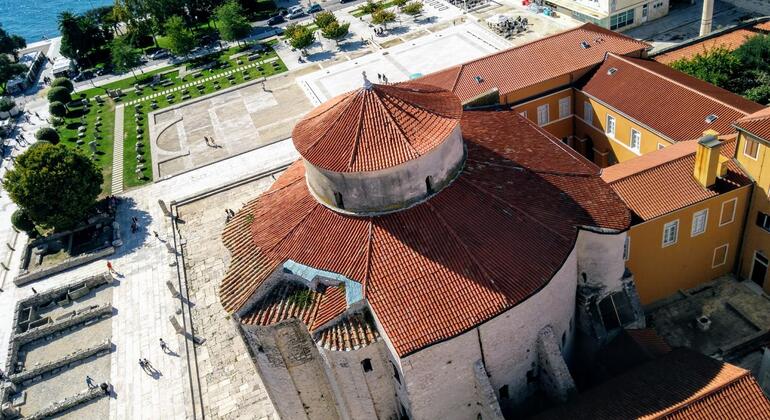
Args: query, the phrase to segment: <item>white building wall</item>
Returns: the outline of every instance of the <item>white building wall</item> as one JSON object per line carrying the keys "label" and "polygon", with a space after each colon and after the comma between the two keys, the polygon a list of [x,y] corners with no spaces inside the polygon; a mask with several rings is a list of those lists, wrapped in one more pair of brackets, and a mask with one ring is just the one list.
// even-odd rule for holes
{"label": "white building wall", "polygon": [[627,232],[610,234],[581,230],[576,245],[578,257],[578,274],[581,284],[586,279],[589,284],[603,286],[608,290],[617,291],[622,289],[621,279],[625,270],[625,263],[623,259],[623,250]]}

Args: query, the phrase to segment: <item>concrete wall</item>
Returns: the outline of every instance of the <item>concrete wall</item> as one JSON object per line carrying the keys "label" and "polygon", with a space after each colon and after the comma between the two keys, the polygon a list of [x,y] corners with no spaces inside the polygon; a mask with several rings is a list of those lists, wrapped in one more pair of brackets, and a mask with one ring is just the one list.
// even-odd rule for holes
{"label": "concrete wall", "polygon": [[[666,297],[680,290],[692,288],[733,271],[739,250],[746,211],[750,196],[751,186],[746,186],[634,226],[629,230],[630,246],[629,258],[626,265],[633,273],[642,304],[647,304]],[[719,227],[719,222],[722,203],[733,199],[737,198],[735,220],[731,223]],[[679,220],[678,240],[675,244],[663,247],[662,242],[664,225],[674,220]],[[704,210],[708,210],[706,231],[692,237],[692,222],[695,213]],[[727,244],[727,261],[722,265],[714,266],[713,261],[715,249]]]}
{"label": "concrete wall", "polygon": [[[445,141],[434,149],[419,158],[385,170],[365,172],[342,173],[329,171],[316,167],[305,161],[307,183],[311,191],[321,203],[329,207],[336,208],[335,192],[342,195],[345,211],[354,212],[384,212],[396,210],[417,202],[438,191],[449,183],[456,175],[460,169],[464,158],[464,146],[459,123]],[[431,177],[432,192],[427,191],[426,177]]]}

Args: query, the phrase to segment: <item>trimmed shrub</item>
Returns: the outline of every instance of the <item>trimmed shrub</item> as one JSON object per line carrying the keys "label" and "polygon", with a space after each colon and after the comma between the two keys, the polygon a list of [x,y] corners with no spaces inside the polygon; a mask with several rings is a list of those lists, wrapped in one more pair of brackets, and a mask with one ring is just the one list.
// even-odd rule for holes
{"label": "trimmed shrub", "polygon": [[38,130],[35,134],[36,139],[40,141],[45,141],[49,142],[53,144],[59,144],[60,138],[56,130],[49,127],[45,127]]}
{"label": "trimmed shrub", "polygon": [[16,105],[14,100],[12,98],[8,97],[2,97],[4,98],[0,98],[0,111],[3,112],[7,112],[9,111]]}
{"label": "trimmed shrub", "polygon": [[49,105],[49,113],[55,117],[65,117],[67,111],[66,106],[62,103],[57,101],[55,102],[51,102]]}
{"label": "trimmed shrub", "polygon": [[61,86],[57,86],[50,89],[47,95],[49,102],[60,102],[67,105],[71,100],[71,95],[69,90],[65,87]]}
{"label": "trimmed shrub", "polygon": [[30,234],[35,231],[35,226],[30,217],[29,216],[28,212],[21,208],[19,208],[12,214],[11,219],[12,225],[17,229],[26,233]]}
{"label": "trimmed shrub", "polygon": [[51,82],[51,87],[65,87],[71,94],[74,90],[74,85],[69,79],[65,77],[58,77]]}

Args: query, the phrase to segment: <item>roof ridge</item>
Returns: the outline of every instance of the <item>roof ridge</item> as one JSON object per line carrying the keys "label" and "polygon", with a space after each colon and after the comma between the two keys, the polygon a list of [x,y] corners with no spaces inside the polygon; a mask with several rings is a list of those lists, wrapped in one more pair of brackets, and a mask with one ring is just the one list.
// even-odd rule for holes
{"label": "roof ridge", "polygon": [[372,252],[373,240],[373,222],[374,220],[371,216],[369,219],[369,231],[367,240],[366,261],[366,272],[363,280],[362,287],[363,288],[362,295],[366,298],[368,287],[368,285],[371,273]]}
{"label": "roof ridge", "polygon": [[[516,112],[514,117],[524,120],[542,134],[553,144],[577,162],[587,169],[591,169],[591,165],[595,165],[590,161],[575,150],[567,146],[552,134],[527,118],[525,118]],[[597,170],[592,173],[598,175],[601,169],[597,165]]]}
{"label": "roof ridge", "polygon": [[358,154],[358,149],[360,145],[360,140],[362,136],[365,111],[366,106],[367,108],[366,93],[367,91],[362,89],[360,92],[363,96],[361,100],[362,104],[359,110],[357,126],[357,132],[351,152],[350,158],[348,160],[348,168],[352,168],[354,164]]}
{"label": "roof ridge", "polygon": [[497,163],[492,163],[485,161],[475,159],[468,157],[466,161],[494,167],[523,170],[527,170],[534,173],[551,175],[562,176],[587,177],[593,177],[595,174],[590,174],[572,173],[560,171],[538,170],[527,167],[511,164],[509,165]]}
{"label": "roof ridge", "polygon": [[[377,102],[381,108],[387,116],[390,122],[394,125],[396,129],[401,135],[402,140],[408,147],[418,158],[421,154],[411,143],[410,139],[403,130],[400,124],[397,123],[394,117],[391,112],[388,108],[384,103],[384,98],[380,97],[380,94],[377,89],[373,89],[375,95],[378,100]],[[383,92],[383,94],[389,97],[394,96],[387,93],[388,92]]]}
{"label": "roof ridge", "polygon": [[[338,121],[345,115],[347,110],[352,106],[355,100],[349,100],[344,109],[339,113],[332,123],[328,125],[328,127],[321,136],[320,136],[311,144],[305,149],[305,153],[308,153],[328,135],[332,128],[336,126]],[[324,110],[322,114],[311,116],[314,120],[335,107],[330,107],[326,110]],[[338,103],[342,102],[342,98],[341,100],[336,102]],[[361,89],[358,93],[359,95],[362,91]],[[354,96],[352,91],[350,96]],[[361,115],[362,113],[358,114]],[[345,97],[348,98],[348,96]]]}
{"label": "roof ridge", "polygon": [[737,368],[741,370],[740,374],[722,384],[721,384],[699,396],[692,395],[684,401],[675,406],[659,412],[657,417],[660,418],[673,414],[689,407],[694,403],[702,400],[720,391],[722,391],[726,388],[747,377],[753,379],[749,371],[722,361],[723,367],[728,366]]}
{"label": "roof ridge", "polygon": [[608,182],[611,185],[636,175],[640,175],[650,171],[679,161],[683,159],[692,157],[696,152],[694,151],[681,156],[678,156],[665,161],[663,161],[656,165],[644,168],[638,171],[625,175],[621,177]]}
{"label": "roof ridge", "polygon": [[[443,112],[439,110],[430,109],[422,105],[412,101],[408,101],[388,91],[390,89],[383,89],[383,93],[389,97],[393,97],[399,101],[419,109],[429,114],[437,115],[443,118],[450,119],[460,119],[461,117],[456,117]],[[439,88],[436,92],[410,91],[421,95],[430,94],[440,94],[445,90]],[[389,85],[374,85],[381,87],[389,87]],[[406,82],[414,85],[419,83]],[[400,81],[399,85],[403,85],[405,83]],[[462,105],[460,104],[461,115],[462,113]],[[408,90],[406,87],[401,90]],[[431,85],[425,85],[428,86],[435,87]],[[452,96],[456,96],[453,93]]]}
{"label": "roof ridge", "polygon": [[[716,98],[691,87],[687,86],[682,83],[656,72],[630,60],[629,57],[620,56],[612,52],[607,52],[608,56],[614,57],[629,64],[645,71],[655,76],[668,81],[681,87],[736,111],[746,116],[751,114],[732,105],[726,103]],[[680,71],[681,74],[725,91],[731,94],[738,96],[738,95],[720,87],[701,80]],[[664,64],[651,60],[645,60],[651,63],[655,63],[664,66]]]}
{"label": "roof ridge", "polygon": [[[736,121],[736,125],[737,124],[748,122],[756,122],[765,120],[770,119],[770,106],[764,109],[756,112],[757,113],[750,114]],[[765,114],[754,116],[753,115],[762,112],[766,112]]]}

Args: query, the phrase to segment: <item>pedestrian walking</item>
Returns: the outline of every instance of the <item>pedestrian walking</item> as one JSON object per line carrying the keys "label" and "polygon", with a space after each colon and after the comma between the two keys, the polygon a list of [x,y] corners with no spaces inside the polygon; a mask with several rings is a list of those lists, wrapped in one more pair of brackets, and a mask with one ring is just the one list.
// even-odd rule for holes
{"label": "pedestrian walking", "polygon": [[116,270],[114,269],[112,264],[108,260],[107,265],[108,271],[112,274],[116,274]]}
{"label": "pedestrian walking", "polygon": [[138,229],[136,222],[134,222],[132,220],[131,228],[131,232],[135,234]]}
{"label": "pedestrian walking", "polygon": [[89,389],[97,388],[96,387],[96,386],[93,381],[93,380],[90,376],[86,376],[86,382]]}
{"label": "pedestrian walking", "polygon": [[34,112],[35,116],[39,119],[40,119],[40,117],[38,113],[36,112]]}
{"label": "pedestrian walking", "polygon": [[159,236],[158,232],[153,230],[153,234],[156,239],[160,239]]}
{"label": "pedestrian walking", "polygon": [[147,367],[144,360],[141,357],[139,360],[139,364],[140,366],[143,370],[147,370]]}
{"label": "pedestrian walking", "polygon": [[31,288],[31,289],[33,293],[33,294],[37,294],[38,293],[34,287]]}
{"label": "pedestrian walking", "polygon": [[163,353],[167,353],[169,349],[168,348],[167,344],[165,342],[162,338],[159,339],[161,350],[165,352]]}

